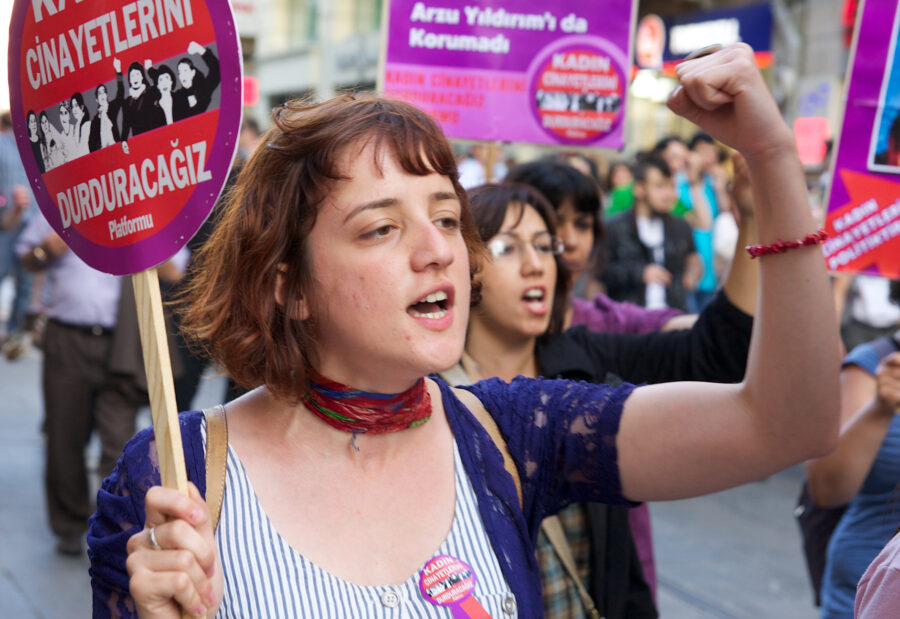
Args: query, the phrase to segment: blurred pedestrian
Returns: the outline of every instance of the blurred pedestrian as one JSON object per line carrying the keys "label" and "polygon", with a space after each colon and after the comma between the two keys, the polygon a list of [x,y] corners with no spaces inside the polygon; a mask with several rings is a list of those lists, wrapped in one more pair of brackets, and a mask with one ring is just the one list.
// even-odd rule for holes
{"label": "blurred pedestrian", "polygon": [[634,178],[631,163],[622,160],[614,162],[610,165],[604,188],[607,198],[603,213],[603,218],[608,219],[617,214],[631,209],[633,205],[633,184]]}
{"label": "blurred pedestrian", "polygon": [[605,243],[607,261],[602,278],[610,297],[618,301],[627,301],[652,309],[672,307],[685,311],[687,307],[687,295],[695,290],[704,270],[694,246],[692,229],[685,221],[670,215],[676,201],[674,180],[666,161],[651,154],[640,160],[635,166],[634,197],[634,208],[607,221]]}
{"label": "blurred pedestrian", "polygon": [[[9,318],[0,328],[0,348],[7,346],[18,348],[22,346],[21,337],[26,326],[26,317],[29,312],[34,276],[25,270],[14,250],[15,242],[30,219],[38,215],[38,207],[30,188],[26,171],[23,165],[12,128],[12,120],[9,112],[5,111],[0,116],[0,202],[0,281],[10,276],[14,281],[14,292]],[[3,351],[8,353],[12,348]]]}
{"label": "blurred pedestrian", "polygon": [[[896,489],[900,474],[900,386],[900,329],[891,334],[857,346],[844,359],[841,376],[842,432],[837,448],[827,456],[807,463],[808,488],[812,500],[821,507],[835,507],[850,503],[829,540],[821,592],[821,619],[852,619],[857,584],[866,568],[893,535],[899,520],[896,516]],[[900,280],[890,283],[895,301],[900,302]]]}
{"label": "blurred pedestrian", "polygon": [[90,268],[73,253],[41,215],[31,219],[16,243],[17,252],[27,270],[45,273],[48,290],[47,309],[48,322],[45,329],[42,378],[45,413],[43,428],[46,434],[45,487],[50,528],[57,537],[57,551],[68,554],[81,554],[82,540],[92,508],[84,449],[93,430],[98,430],[102,446],[99,472],[103,477],[111,471],[122,447],[134,432],[134,419],[139,405],[128,401],[117,388],[116,379],[107,372],[120,294],[120,278]]}
{"label": "blurred pedestrian", "polygon": [[690,199],[689,209],[684,216],[693,228],[694,244],[703,264],[703,274],[695,289],[687,296],[688,310],[696,314],[710,300],[717,287],[713,240],[713,227],[721,206],[729,199],[727,192],[727,180],[723,171],[719,165],[719,150],[713,138],[706,133],[698,132],[691,139],[686,176],[689,192],[681,191],[682,200]]}
{"label": "blurred pedestrian", "polygon": [[486,172],[483,162],[485,151],[484,145],[479,144],[471,144],[465,151],[465,155],[458,163],[459,181],[463,188],[467,189],[479,186],[485,183],[487,179]]}

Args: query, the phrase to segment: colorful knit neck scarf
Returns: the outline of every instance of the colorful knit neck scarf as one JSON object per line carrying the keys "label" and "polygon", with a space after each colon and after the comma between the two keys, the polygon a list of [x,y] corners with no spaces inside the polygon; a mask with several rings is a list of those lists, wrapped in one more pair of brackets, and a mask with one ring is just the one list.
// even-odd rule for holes
{"label": "colorful knit neck scarf", "polygon": [[310,368],[309,375],[309,386],[302,398],[307,407],[324,421],[336,429],[357,434],[381,434],[395,432],[424,424],[431,416],[431,399],[426,387],[424,378],[420,378],[410,389],[398,394],[384,394],[368,392],[351,388],[322,376]]}

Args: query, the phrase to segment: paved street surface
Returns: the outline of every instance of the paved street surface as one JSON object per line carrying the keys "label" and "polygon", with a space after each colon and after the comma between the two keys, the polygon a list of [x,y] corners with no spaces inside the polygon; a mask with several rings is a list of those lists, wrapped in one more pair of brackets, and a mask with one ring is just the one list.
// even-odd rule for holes
{"label": "paved street surface", "polygon": [[[791,514],[801,472],[797,468],[766,480],[705,498],[651,505],[660,583],[660,609],[663,618],[688,619],[763,617],[802,619],[815,618],[795,524]],[[43,443],[39,430],[42,413],[39,353],[32,351],[28,356],[12,363],[0,358],[0,558],[0,618],[62,618],[90,616],[91,599],[86,559],[58,556],[46,522],[41,484]],[[195,406],[208,406],[218,402],[224,391],[222,379],[204,380]],[[149,423],[149,415],[144,412],[143,423]]]}

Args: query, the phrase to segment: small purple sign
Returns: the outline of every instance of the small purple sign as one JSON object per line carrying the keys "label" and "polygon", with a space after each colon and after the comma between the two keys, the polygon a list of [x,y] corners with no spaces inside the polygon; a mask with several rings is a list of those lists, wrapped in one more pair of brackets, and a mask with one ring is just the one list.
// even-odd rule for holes
{"label": "small purple sign", "polygon": [[208,216],[226,180],[236,148],[241,118],[241,57],[235,24],[228,0],[163,0],[140,2],[129,0],[95,0],[89,3],[54,0],[17,0],[12,13],[8,58],[12,116],[18,147],[34,193],[47,221],[77,255],[93,268],[117,275],[140,272],[164,262],[186,244]]}
{"label": "small purple sign", "polygon": [[617,148],[623,147],[623,120],[629,75],[629,55],[634,3],[630,0],[597,0],[587,3],[576,0],[549,0],[541,3],[506,0],[491,0],[475,5],[458,0],[445,0],[438,6],[423,1],[392,0],[390,10],[384,94],[405,100],[433,114],[450,138],[495,140]]}

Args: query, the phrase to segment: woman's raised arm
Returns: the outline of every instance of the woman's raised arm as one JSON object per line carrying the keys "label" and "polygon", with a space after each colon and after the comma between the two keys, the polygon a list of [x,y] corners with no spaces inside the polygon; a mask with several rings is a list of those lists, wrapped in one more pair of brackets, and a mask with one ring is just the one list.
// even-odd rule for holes
{"label": "woman's raised arm", "polygon": [[[745,382],[735,385],[679,383],[639,388],[627,401],[617,441],[624,494],[632,500],[674,499],[712,492],[763,477],[800,461],[825,454],[833,447],[837,436],[839,408],[839,344],[830,289],[821,252],[817,247],[803,247],[780,254],[760,258],[761,289]],[[676,69],[682,85],[670,96],[669,108],[744,155],[753,188],[758,237],[762,243],[800,239],[816,230],[809,208],[803,171],[792,136],[755,65],[752,49],[737,43],[708,56],[684,62]]]}

